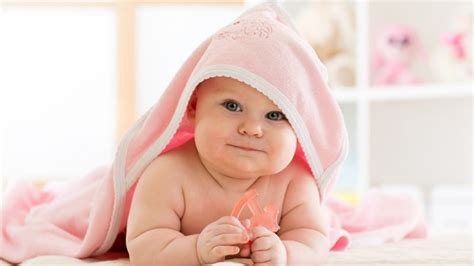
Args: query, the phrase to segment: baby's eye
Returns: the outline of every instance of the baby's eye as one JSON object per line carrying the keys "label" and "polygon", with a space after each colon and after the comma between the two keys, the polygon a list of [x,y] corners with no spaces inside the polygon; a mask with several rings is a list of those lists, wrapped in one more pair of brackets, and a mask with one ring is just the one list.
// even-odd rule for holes
{"label": "baby's eye", "polygon": [[230,111],[235,112],[241,111],[240,105],[237,103],[233,101],[225,101],[222,105],[227,109]]}
{"label": "baby's eye", "polygon": [[278,121],[283,120],[287,120],[286,116],[282,113],[277,111],[272,111],[274,112],[270,112],[266,114],[266,118],[270,119],[271,120]]}

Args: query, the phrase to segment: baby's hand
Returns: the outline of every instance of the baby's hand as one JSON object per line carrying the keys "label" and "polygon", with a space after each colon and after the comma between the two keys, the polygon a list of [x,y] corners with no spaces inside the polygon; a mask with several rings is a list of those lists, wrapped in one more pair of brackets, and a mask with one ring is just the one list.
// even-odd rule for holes
{"label": "baby's hand", "polygon": [[237,245],[246,243],[249,239],[249,237],[245,229],[236,217],[229,216],[225,216],[206,226],[199,235],[197,241],[197,253],[200,264],[207,264],[219,262],[224,260],[225,256],[238,254],[240,250]]}
{"label": "baby's hand", "polygon": [[251,246],[251,259],[255,265],[286,265],[287,256],[286,255],[286,250],[283,243],[277,235],[265,227],[261,226],[258,226],[253,229],[251,233],[253,242]]}

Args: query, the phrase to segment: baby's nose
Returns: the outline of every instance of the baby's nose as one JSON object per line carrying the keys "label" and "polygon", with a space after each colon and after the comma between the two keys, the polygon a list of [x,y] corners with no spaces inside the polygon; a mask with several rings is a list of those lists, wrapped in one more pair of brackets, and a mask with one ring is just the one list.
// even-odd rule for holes
{"label": "baby's nose", "polygon": [[240,134],[245,135],[258,137],[262,137],[263,133],[262,127],[260,123],[258,121],[252,120],[248,120],[243,122],[239,125],[239,126],[238,130]]}

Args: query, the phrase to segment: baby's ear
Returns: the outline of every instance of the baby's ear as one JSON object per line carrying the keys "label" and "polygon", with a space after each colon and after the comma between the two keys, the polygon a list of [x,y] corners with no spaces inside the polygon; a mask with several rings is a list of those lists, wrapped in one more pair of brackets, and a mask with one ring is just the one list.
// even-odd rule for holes
{"label": "baby's ear", "polygon": [[188,103],[187,109],[186,114],[187,112],[187,117],[189,121],[194,122],[196,113],[197,97],[196,92],[195,90],[191,97]]}

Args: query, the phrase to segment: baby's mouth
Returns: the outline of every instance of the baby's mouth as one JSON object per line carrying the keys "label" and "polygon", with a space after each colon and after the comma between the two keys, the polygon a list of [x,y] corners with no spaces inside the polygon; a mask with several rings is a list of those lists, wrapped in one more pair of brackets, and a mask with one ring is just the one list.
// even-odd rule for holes
{"label": "baby's mouth", "polygon": [[257,149],[246,146],[242,146],[236,145],[228,144],[229,146],[239,149],[247,151],[262,152],[264,151]]}

